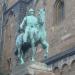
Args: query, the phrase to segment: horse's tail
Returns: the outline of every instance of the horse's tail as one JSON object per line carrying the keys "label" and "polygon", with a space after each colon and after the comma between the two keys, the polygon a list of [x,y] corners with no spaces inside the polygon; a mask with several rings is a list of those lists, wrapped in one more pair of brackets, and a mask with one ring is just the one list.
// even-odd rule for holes
{"label": "horse's tail", "polygon": [[17,57],[18,53],[18,49],[16,47],[14,53]]}

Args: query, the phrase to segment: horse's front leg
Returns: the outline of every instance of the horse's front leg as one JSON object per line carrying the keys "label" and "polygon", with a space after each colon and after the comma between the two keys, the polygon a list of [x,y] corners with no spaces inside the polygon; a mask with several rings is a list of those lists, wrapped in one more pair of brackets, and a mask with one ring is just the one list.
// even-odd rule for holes
{"label": "horse's front leg", "polygon": [[44,50],[44,58],[48,58],[48,51],[49,45],[45,40],[41,42],[42,46]]}
{"label": "horse's front leg", "polygon": [[33,35],[34,35],[33,31],[31,35],[30,34],[31,43],[32,55],[31,61],[34,62],[35,60],[36,49],[35,44],[35,40]]}
{"label": "horse's front leg", "polygon": [[31,61],[34,62],[35,61],[36,49],[34,42],[34,38],[31,43],[32,55]]}

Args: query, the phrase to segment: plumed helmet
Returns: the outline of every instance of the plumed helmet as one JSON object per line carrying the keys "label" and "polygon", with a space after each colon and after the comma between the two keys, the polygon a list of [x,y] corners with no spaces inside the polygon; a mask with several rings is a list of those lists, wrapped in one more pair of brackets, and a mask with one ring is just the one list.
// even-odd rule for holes
{"label": "plumed helmet", "polygon": [[29,8],[29,12],[33,12],[35,11],[31,8],[30,10]]}

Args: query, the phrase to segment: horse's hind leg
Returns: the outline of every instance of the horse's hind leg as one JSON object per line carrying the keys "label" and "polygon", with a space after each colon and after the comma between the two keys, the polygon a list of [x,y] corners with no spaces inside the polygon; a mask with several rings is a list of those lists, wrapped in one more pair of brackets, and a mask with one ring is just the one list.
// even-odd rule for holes
{"label": "horse's hind leg", "polygon": [[48,45],[47,40],[46,42],[45,40],[41,42],[42,46],[42,47],[44,50],[44,58],[48,58],[48,53],[49,43]]}
{"label": "horse's hind leg", "polygon": [[24,64],[24,61],[22,56],[22,54],[20,58],[21,64]]}
{"label": "horse's hind leg", "polygon": [[21,48],[18,48],[18,58],[21,64],[24,64],[23,56],[21,50]]}

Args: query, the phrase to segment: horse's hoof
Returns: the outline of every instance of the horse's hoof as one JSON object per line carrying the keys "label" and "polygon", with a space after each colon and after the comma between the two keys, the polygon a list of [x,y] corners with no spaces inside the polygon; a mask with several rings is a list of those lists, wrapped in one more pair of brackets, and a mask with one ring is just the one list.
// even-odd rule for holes
{"label": "horse's hoof", "polygon": [[49,58],[48,57],[48,55],[44,56],[45,59]]}
{"label": "horse's hoof", "polygon": [[21,62],[21,65],[25,64],[23,63],[25,62]]}
{"label": "horse's hoof", "polygon": [[30,60],[33,62],[35,62],[35,59],[33,58]]}

